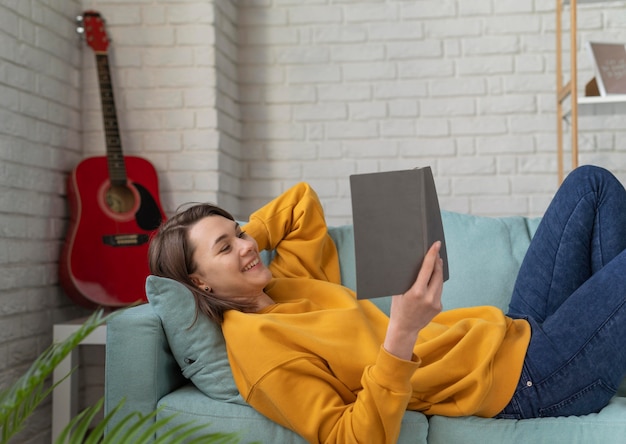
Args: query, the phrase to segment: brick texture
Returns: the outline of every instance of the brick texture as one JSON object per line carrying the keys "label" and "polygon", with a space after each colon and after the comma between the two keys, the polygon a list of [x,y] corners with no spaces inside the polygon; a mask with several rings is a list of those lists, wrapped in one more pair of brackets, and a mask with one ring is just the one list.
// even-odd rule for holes
{"label": "brick texture", "polygon": [[[81,67],[74,18],[80,6],[78,1],[70,0],[64,2],[24,1],[0,2],[0,197],[0,305],[0,388],[7,388],[51,342],[53,323],[85,314],[63,294],[58,285],[57,264],[67,222],[67,208],[65,196],[65,175],[83,156],[80,136],[81,126]],[[29,443],[50,443],[51,403],[46,402],[36,413],[15,442]]]}

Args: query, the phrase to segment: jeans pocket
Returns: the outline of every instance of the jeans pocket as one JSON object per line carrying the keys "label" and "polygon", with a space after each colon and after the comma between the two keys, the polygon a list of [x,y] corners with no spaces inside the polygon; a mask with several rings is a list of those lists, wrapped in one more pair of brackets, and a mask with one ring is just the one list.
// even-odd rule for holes
{"label": "jeans pocket", "polygon": [[597,412],[607,405],[610,399],[614,396],[615,390],[601,380],[596,381],[576,392],[559,402],[544,408],[540,408],[538,412],[540,417],[575,416],[579,416]]}

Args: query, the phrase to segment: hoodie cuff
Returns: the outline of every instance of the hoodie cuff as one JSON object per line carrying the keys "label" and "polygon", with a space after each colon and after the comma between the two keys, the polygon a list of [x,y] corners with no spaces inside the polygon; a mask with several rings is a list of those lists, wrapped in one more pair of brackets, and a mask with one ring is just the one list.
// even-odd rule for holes
{"label": "hoodie cuff", "polygon": [[413,374],[419,367],[421,363],[421,359],[414,355],[411,361],[403,360],[387,352],[382,345],[377,358],[376,364],[372,369],[372,375],[379,384],[397,392],[404,392],[411,389],[410,380]]}

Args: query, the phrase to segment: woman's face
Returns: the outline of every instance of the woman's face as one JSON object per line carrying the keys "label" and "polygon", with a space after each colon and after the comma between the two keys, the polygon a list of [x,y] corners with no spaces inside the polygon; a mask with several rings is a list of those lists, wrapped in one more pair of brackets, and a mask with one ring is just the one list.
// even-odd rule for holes
{"label": "woman's face", "polygon": [[213,215],[202,219],[192,226],[189,232],[189,239],[194,250],[193,260],[196,265],[196,271],[190,275],[195,284],[203,290],[208,287],[210,292],[220,298],[228,300],[255,300],[264,294],[263,290],[272,278],[271,272],[260,260],[257,243],[253,238],[244,233],[236,222],[218,215]]}

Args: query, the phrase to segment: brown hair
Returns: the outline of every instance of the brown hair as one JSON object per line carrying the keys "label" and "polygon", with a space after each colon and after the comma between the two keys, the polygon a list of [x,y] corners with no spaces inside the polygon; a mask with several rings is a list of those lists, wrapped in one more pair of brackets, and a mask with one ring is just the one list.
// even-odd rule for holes
{"label": "brown hair", "polygon": [[243,311],[248,311],[253,308],[247,304],[223,299],[212,293],[203,291],[195,285],[190,276],[197,269],[197,264],[193,261],[194,247],[189,239],[189,231],[197,222],[206,217],[219,216],[235,221],[234,217],[224,209],[210,204],[196,204],[173,216],[162,224],[152,237],[149,247],[148,255],[150,271],[154,275],[169,278],[180,282],[192,292],[196,303],[196,315],[200,312],[219,324],[223,322],[224,311],[232,309]]}

